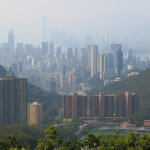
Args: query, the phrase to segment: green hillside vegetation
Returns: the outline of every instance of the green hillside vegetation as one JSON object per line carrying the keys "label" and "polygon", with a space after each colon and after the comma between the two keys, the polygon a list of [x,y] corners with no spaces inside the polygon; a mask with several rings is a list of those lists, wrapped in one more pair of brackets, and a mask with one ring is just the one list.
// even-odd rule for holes
{"label": "green hillside vegetation", "polygon": [[92,87],[90,88],[95,87],[102,86],[103,84],[103,80],[100,79],[100,77],[99,73],[95,75],[94,74],[93,78],[88,79],[84,82],[88,84],[88,86]]}
{"label": "green hillside vegetation", "polygon": [[[27,98],[28,102],[35,102],[33,101],[41,102],[43,105],[44,116],[43,123],[46,124],[51,124],[55,117],[57,117],[59,114],[58,110],[62,107],[62,96],[55,93],[50,93],[43,90],[37,87],[36,86],[29,83],[27,85]],[[1,66],[0,67],[0,76],[1,78],[5,76],[7,71]]]}
{"label": "green hillside vegetation", "polygon": [[0,150],[1,148],[1,143],[2,145],[1,141],[6,140],[10,137],[9,142],[12,140],[14,140],[15,145],[17,146],[21,145],[19,146],[26,146],[24,145],[31,147],[29,148],[34,149],[36,146],[38,142],[38,139],[43,137],[45,136],[44,131],[44,129],[47,127],[41,126],[32,126],[28,127],[30,126],[17,125],[14,125],[10,126],[0,126]]}
{"label": "green hillside vegetation", "polygon": [[[26,143],[22,137],[22,136],[15,135],[12,133],[7,136],[6,139],[0,139],[0,149],[3,150],[35,150],[79,150],[83,149],[92,150],[149,150],[150,148],[150,134],[148,133],[147,133],[140,135],[133,131],[128,134],[130,135],[124,136],[120,135],[119,130],[115,131],[113,135],[107,136],[97,135],[99,136],[94,135],[87,131],[84,131],[85,137],[84,139],[80,140],[75,139],[73,140],[67,139],[69,140],[64,140],[63,137],[57,135],[58,130],[53,127],[55,126],[49,126],[45,131],[45,136],[40,138],[39,139],[39,140],[33,142],[34,146],[34,148],[31,144],[30,137]],[[36,145],[34,144],[37,143]]]}

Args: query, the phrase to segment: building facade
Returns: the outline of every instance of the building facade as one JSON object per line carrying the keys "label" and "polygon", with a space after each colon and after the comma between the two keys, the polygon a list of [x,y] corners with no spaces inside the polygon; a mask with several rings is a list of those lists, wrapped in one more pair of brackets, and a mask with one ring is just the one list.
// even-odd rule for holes
{"label": "building facade", "polygon": [[98,52],[98,46],[96,45],[90,45],[90,61],[91,73],[91,77],[92,77],[97,74],[97,66]]}
{"label": "building facade", "polygon": [[0,124],[3,125],[22,124],[26,125],[27,123],[27,79],[25,78],[19,78],[15,77],[12,71],[11,72],[11,68],[10,67],[5,77],[0,79]]}
{"label": "building facade", "polygon": [[42,121],[43,107],[41,103],[35,102],[31,103],[28,103],[28,125],[39,125],[43,122]]}
{"label": "building facade", "polygon": [[70,95],[64,95],[63,98],[63,102],[64,110],[63,114],[64,118],[71,119],[76,118],[80,118],[87,117],[87,96],[85,95],[77,95],[76,91],[74,94]]}
{"label": "building facade", "polygon": [[[79,118],[100,119],[116,117],[127,117],[133,114],[138,112],[139,102],[139,96],[135,93],[125,92],[125,94],[121,95],[104,95],[103,91],[102,93],[101,91],[99,95],[90,95],[89,97],[89,101],[87,101],[87,96],[85,95],[79,95],[76,93],[75,93],[71,95],[64,95],[63,99],[64,113],[64,118],[72,119],[75,118]],[[89,110],[88,112],[86,111]]]}

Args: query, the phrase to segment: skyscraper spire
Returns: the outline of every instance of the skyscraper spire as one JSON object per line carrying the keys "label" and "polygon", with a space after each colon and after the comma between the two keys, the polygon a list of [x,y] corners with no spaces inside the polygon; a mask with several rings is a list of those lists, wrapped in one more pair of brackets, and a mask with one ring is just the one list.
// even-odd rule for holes
{"label": "skyscraper spire", "polygon": [[11,26],[11,29],[8,34],[8,43],[9,49],[12,53],[14,50],[14,34]]}

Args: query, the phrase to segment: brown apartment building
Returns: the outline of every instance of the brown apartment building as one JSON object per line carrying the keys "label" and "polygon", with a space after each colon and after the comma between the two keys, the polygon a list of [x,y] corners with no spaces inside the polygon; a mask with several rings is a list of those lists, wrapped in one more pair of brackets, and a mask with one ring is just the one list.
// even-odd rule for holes
{"label": "brown apartment building", "polygon": [[74,118],[87,117],[87,96],[85,95],[77,95],[76,91],[74,94],[70,95],[64,95],[63,98],[63,102],[64,110],[63,114],[64,118],[72,119]]}
{"label": "brown apartment building", "polygon": [[[133,114],[138,112],[139,101],[139,97],[137,94],[128,92],[124,92],[126,93],[122,95],[104,95],[103,91],[102,93],[101,91],[99,95],[90,95],[89,98],[89,103],[87,101],[87,96],[83,95],[79,95],[76,93],[75,93],[71,95],[64,95],[63,99],[64,107],[64,118],[87,118],[92,119],[97,118],[101,119],[113,117],[127,117]],[[87,115],[87,110],[89,109],[89,115]],[[89,105],[89,107],[88,108],[87,102]]]}
{"label": "brown apartment building", "polygon": [[27,123],[27,79],[25,78],[21,78],[15,77],[12,71],[11,72],[11,68],[9,68],[8,72],[7,72],[5,77],[0,79],[0,124],[3,125],[22,124],[26,125]]}

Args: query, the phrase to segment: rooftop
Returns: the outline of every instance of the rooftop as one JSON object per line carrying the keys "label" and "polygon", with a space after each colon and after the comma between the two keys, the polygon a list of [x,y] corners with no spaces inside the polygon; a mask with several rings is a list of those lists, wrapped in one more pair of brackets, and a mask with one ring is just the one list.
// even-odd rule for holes
{"label": "rooftop", "polygon": [[6,77],[13,77],[14,75],[11,69],[11,68],[10,66],[6,74]]}

